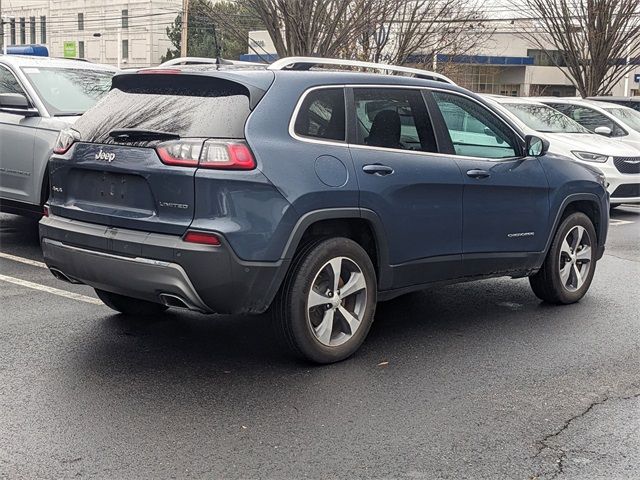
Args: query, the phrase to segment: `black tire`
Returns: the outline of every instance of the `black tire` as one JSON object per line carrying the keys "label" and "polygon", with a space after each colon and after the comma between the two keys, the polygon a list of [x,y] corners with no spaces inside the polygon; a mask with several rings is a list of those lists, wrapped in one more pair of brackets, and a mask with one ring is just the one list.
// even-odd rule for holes
{"label": "black tire", "polygon": [[[289,271],[274,303],[273,313],[283,339],[293,353],[297,356],[316,363],[325,364],[344,360],[353,354],[360,346],[366,337],[373,321],[377,299],[377,283],[375,270],[371,260],[365,250],[358,243],[346,238],[338,237],[311,242],[300,249],[295,256]],[[342,282],[335,297],[331,299],[327,298],[327,302],[334,302],[334,306],[330,308],[328,303],[307,309],[312,287],[316,293],[319,284],[333,268],[329,266],[330,260],[341,258],[339,271],[344,267]],[[335,312],[332,329],[326,329],[330,342],[345,342],[337,345],[323,344],[317,333],[318,326],[314,327],[313,320],[319,316],[324,316],[330,309]],[[362,274],[366,288],[360,288],[342,299],[339,289],[347,284],[355,271],[357,275]],[[351,331],[350,324],[341,312],[350,309],[350,305],[358,309],[360,321],[355,331]],[[327,291],[325,295],[333,295]]]}
{"label": "black tire", "polygon": [[[554,304],[569,304],[577,302],[585,295],[589,288],[595,272],[596,260],[597,236],[592,222],[584,213],[576,212],[568,216],[562,221],[555,234],[550,248],[541,269],[535,274],[529,277],[531,286],[536,296],[546,302]],[[560,269],[562,265],[567,265],[567,261],[561,259],[561,251],[564,240],[575,227],[584,227],[583,235],[588,235],[590,247],[589,269],[580,286],[576,285],[571,286],[565,285],[561,277]],[[572,268],[569,259],[568,268]],[[571,271],[569,279],[571,282],[571,274],[575,276]],[[563,256],[565,260],[571,256]]]}
{"label": "black tire", "polygon": [[130,297],[106,291],[98,289],[94,289],[97,295],[103,303],[112,309],[126,315],[137,316],[149,316],[159,314],[165,311],[168,307],[162,304],[151,302]]}

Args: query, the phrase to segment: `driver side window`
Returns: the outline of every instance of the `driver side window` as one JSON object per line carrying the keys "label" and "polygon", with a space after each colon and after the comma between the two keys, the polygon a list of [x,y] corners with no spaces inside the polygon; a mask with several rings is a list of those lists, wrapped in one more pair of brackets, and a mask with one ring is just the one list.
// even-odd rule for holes
{"label": "driver side window", "polygon": [[25,93],[15,77],[6,67],[0,65],[0,94],[4,94],[8,93],[13,94],[25,94]]}
{"label": "driver side window", "polygon": [[623,136],[627,134],[623,129],[612,120],[604,115],[590,108],[568,104],[550,104],[555,108],[571,118],[592,132],[595,132],[595,129],[599,127],[607,127],[612,131],[611,136],[614,137]]}
{"label": "driver side window", "polygon": [[512,132],[500,120],[479,104],[462,96],[434,90],[433,95],[447,128],[456,155],[474,157],[497,159],[506,158],[511,158],[519,156],[518,140]]}

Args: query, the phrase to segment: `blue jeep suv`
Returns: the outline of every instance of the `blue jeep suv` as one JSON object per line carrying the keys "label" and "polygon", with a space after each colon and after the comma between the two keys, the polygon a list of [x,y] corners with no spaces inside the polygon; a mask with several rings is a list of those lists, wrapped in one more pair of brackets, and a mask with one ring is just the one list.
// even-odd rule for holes
{"label": "blue jeep suv", "polygon": [[[591,284],[597,260],[602,257],[607,233],[609,208],[604,179],[595,170],[547,153],[548,142],[525,134],[484,100],[436,74],[418,70],[327,59],[291,58],[263,67],[201,65],[150,69],[115,75],[111,92],[72,127],[61,133],[49,165],[51,192],[39,232],[45,260],[56,278],[92,286],[107,306],[130,316],[156,314],[171,306],[209,313],[262,313],[270,307],[290,348],[299,355],[322,364],[347,358],[360,346],[372,325],[376,303],[436,283],[450,283],[497,276],[529,277],[535,295],[548,302],[565,305],[580,300]],[[331,71],[311,67],[339,64],[387,70],[408,75],[377,74],[351,70]]]}

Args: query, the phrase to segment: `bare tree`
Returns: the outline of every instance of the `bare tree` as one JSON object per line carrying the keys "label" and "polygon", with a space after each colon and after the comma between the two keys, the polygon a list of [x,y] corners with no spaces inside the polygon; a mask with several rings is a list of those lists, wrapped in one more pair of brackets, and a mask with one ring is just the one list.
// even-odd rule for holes
{"label": "bare tree", "polygon": [[482,24],[481,3],[475,0],[460,0],[453,2],[446,0],[388,0],[387,9],[390,13],[376,24],[372,18],[373,32],[361,42],[363,55],[372,60],[405,65],[415,54],[418,60],[411,63],[425,63],[432,60],[438,52],[446,52],[449,58],[465,54],[477,47],[481,41],[487,38],[487,30]]}
{"label": "bare tree", "polygon": [[[513,4],[525,15],[530,18],[531,27],[521,31],[520,35],[545,52],[552,63],[559,67],[564,66],[562,70],[575,86],[582,97],[606,94],[631,70],[640,58],[640,2],[636,0],[512,0]],[[629,62],[628,57],[635,57]]]}
{"label": "bare tree", "polygon": [[241,0],[241,2],[252,10],[264,25],[274,43],[277,54],[281,57],[302,55],[307,56],[314,55],[328,57],[343,55],[356,56],[345,51],[357,43],[358,39],[372,30],[372,24],[377,24],[391,12],[392,0]]}

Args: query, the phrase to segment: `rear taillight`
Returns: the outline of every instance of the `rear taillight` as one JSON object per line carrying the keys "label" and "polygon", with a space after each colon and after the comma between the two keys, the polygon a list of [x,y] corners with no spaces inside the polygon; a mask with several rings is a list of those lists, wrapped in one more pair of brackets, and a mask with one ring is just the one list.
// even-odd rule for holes
{"label": "rear taillight", "polygon": [[204,168],[217,169],[226,169],[249,170],[256,168],[255,161],[251,152],[246,144],[238,142],[222,142],[209,140],[204,143],[199,165]]}
{"label": "rear taillight", "polygon": [[194,167],[198,165],[203,142],[202,140],[177,140],[163,143],[156,147],[156,150],[162,162],[168,165],[179,166],[190,166]]}
{"label": "rear taillight", "polygon": [[70,128],[61,130],[59,134],[56,141],[53,151],[53,153],[58,154],[65,154],[71,147],[76,141],[80,140],[80,133]]}
{"label": "rear taillight", "polygon": [[49,217],[49,209],[48,205],[44,205],[43,208],[43,217]]}
{"label": "rear taillight", "polygon": [[221,245],[219,237],[215,234],[206,232],[201,232],[189,230],[184,236],[183,239],[185,242],[203,244],[215,246]]}
{"label": "rear taillight", "polygon": [[246,143],[239,141],[215,140],[177,140],[163,143],[157,146],[156,150],[162,162],[168,165],[205,168],[212,169],[248,170],[254,169],[256,165],[253,155]]}

